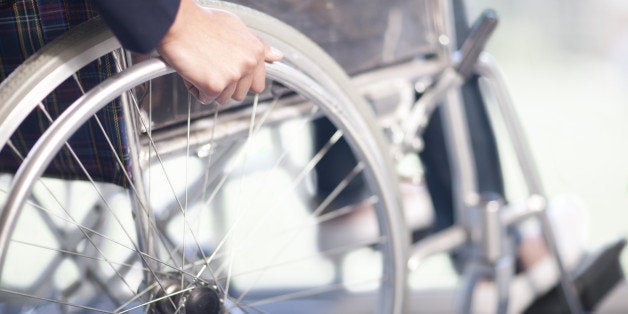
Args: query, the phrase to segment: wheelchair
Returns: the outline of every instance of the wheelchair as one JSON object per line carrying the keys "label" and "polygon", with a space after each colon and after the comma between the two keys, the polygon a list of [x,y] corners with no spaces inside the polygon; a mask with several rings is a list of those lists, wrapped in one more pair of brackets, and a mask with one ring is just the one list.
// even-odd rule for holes
{"label": "wheelchair", "polygon": [[[0,307],[4,312],[45,313],[103,312],[110,313],[398,313],[421,312],[411,305],[407,282],[408,269],[418,266],[426,256],[460,247],[470,248],[457,305],[461,312],[474,311],[473,292],[484,277],[491,277],[497,289],[492,312],[513,312],[511,287],[514,259],[505,229],[529,218],[539,219],[555,262],[555,281],[561,284],[567,310],[577,312],[586,309],[557,249],[547,215],[545,194],[498,69],[482,49],[497,21],[492,12],[485,13],[458,50],[453,9],[450,1],[412,0],[360,2],[278,1],[269,5],[247,0],[236,3],[202,0],[199,5],[234,12],[267,43],[285,53],[283,61],[267,65],[267,90],[224,106],[199,104],[187,93],[180,78],[157,56],[137,56],[125,51],[100,19],[89,20],[39,50],[0,84],[1,213],[0,218]],[[460,88],[469,76],[477,74],[488,79],[512,139],[531,194],[522,206],[509,208],[498,195],[480,193]],[[398,163],[426,147],[422,135],[435,110],[442,110],[452,175],[456,224],[412,245],[400,193]],[[339,144],[349,147],[349,157],[354,163],[336,174],[338,181],[327,193],[318,194],[316,168]],[[316,120],[328,119],[334,127],[318,146],[313,143]],[[347,193],[355,181],[364,183],[359,193]]]}

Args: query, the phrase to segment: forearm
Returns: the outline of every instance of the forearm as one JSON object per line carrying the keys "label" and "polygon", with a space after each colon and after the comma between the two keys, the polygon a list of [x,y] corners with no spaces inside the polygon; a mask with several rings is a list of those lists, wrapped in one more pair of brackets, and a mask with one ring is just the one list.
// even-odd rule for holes
{"label": "forearm", "polygon": [[174,21],[180,5],[180,0],[92,0],[101,15],[123,46],[127,49],[140,53],[147,53],[153,50],[161,41]]}

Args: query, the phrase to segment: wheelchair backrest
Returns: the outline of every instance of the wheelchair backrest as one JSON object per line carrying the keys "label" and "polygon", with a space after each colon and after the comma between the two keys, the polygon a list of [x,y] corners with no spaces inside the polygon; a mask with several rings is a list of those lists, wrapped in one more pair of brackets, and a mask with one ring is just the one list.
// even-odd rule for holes
{"label": "wheelchair backrest", "polygon": [[426,55],[435,51],[436,36],[435,35],[429,0],[263,0],[228,0],[259,10],[275,17],[294,27],[315,41],[339,63],[349,74],[353,74],[384,66],[419,55]]}

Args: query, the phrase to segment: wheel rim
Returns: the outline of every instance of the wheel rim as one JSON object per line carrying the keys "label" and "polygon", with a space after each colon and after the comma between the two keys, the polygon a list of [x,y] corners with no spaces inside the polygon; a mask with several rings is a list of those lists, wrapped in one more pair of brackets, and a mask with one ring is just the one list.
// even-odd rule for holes
{"label": "wheel rim", "polygon": [[[283,299],[287,298],[307,296],[313,295],[318,296],[324,295],[327,289],[334,292],[334,295],[342,290],[344,291],[347,284],[343,283],[338,284],[338,283],[333,284],[325,283],[322,287],[317,287],[305,289],[301,288],[290,292],[283,292],[281,296],[275,295],[271,297],[265,297],[249,292],[252,290],[246,288],[242,289],[241,287],[247,285],[247,280],[242,280],[240,282],[232,276],[230,279],[220,283],[221,277],[214,274],[210,278],[206,278],[202,280],[196,278],[195,273],[205,271],[204,268],[212,263],[208,261],[213,256],[215,258],[220,255],[216,253],[221,245],[225,247],[236,247],[239,245],[223,244],[219,244],[227,242],[209,243],[205,243],[201,244],[198,239],[188,239],[188,247],[198,247],[198,252],[203,252],[203,245],[213,245],[216,249],[212,254],[212,256],[203,256],[203,258],[195,261],[189,262],[195,258],[191,257],[186,258],[185,253],[181,257],[181,261],[177,265],[177,258],[171,256],[170,258],[173,262],[164,263],[160,261],[160,257],[154,256],[152,259],[141,255],[132,262],[138,262],[138,259],[142,260],[144,264],[149,264],[152,262],[158,262],[161,266],[151,272],[148,276],[150,278],[163,278],[163,276],[172,276],[173,271],[183,275],[176,279],[182,281],[182,285],[188,288],[193,287],[198,287],[195,285],[199,282],[206,286],[210,284],[213,279],[218,287],[219,285],[223,291],[224,289],[223,295],[227,295],[233,304],[245,304],[253,309],[260,306],[266,306],[269,301],[286,301]],[[30,165],[22,168],[26,170],[20,172],[12,195],[16,200],[10,199],[8,205],[9,211],[18,212],[11,210],[13,204],[19,204],[14,206],[16,208],[20,208],[19,202],[25,202],[25,195],[30,193],[14,193],[18,190],[29,190],[28,181],[34,182],[34,180],[20,179],[21,178],[28,178],[30,176],[38,177],[44,169],[37,170],[36,164],[44,164],[50,161],[45,158],[39,158]],[[288,80],[291,82],[300,82],[292,87],[298,89],[303,89],[303,85],[310,87],[300,92],[308,94],[312,97],[324,102],[326,97],[325,92],[321,87],[317,92],[316,84],[312,82],[298,81],[300,80],[294,77]],[[215,271],[230,273],[236,269],[236,272],[241,273],[245,273],[245,270],[238,270],[241,266],[229,261],[228,263],[215,267]],[[372,246],[381,246],[381,250],[386,254],[383,255],[391,255],[385,250],[391,250],[391,246],[385,243],[387,239],[382,240],[376,236],[376,242],[360,243],[361,246],[371,247]],[[162,279],[158,280],[144,280],[143,291],[152,291],[148,288],[154,289],[156,285],[163,289],[166,287],[160,282],[166,279]],[[159,62],[156,61],[152,63],[157,64],[156,69],[150,75],[138,78],[141,82],[143,79],[152,77],[156,73],[167,73],[169,70]],[[391,280],[385,279],[385,277],[392,277],[390,269],[395,267],[391,265],[385,267],[381,267],[382,274],[378,276],[377,281],[381,281],[386,282]],[[269,66],[269,76],[278,75],[283,79],[287,76],[289,76],[288,72],[293,70],[275,70],[273,66]],[[172,214],[168,214],[168,211],[165,211],[166,215],[171,217],[169,219],[159,218],[158,216],[165,212],[162,210],[155,210],[156,226],[157,226],[161,223],[163,224],[172,219]],[[164,235],[168,232],[162,232],[162,234],[154,237],[159,238],[154,242],[178,242],[167,235]],[[261,279],[261,275],[258,274],[253,276],[253,279],[248,279],[248,285],[257,285]],[[88,110],[85,105],[75,107],[86,110],[85,116],[89,116],[95,112],[96,108],[102,104],[94,105],[94,109]],[[140,283],[133,283],[126,282],[117,284],[121,285],[132,286],[129,290],[138,290],[141,285]],[[178,244],[174,247],[180,246],[186,248],[186,237],[181,237]],[[179,230],[184,229],[193,229],[188,223],[184,222],[183,226],[179,226]],[[54,148],[53,151],[63,146],[64,140],[59,140],[56,147],[48,146]],[[333,100],[327,100],[326,109],[333,108]],[[274,262],[280,264],[288,263],[296,258],[293,256],[292,259],[284,260],[280,262]],[[340,247],[336,247],[329,250],[330,254],[333,254],[340,249]],[[383,292],[379,295],[381,299],[385,299],[388,292]],[[380,220],[384,220],[388,218],[380,211]],[[55,143],[55,141],[49,140],[42,140],[41,143]],[[90,301],[84,306],[91,309],[92,302]],[[173,190],[176,188],[170,183],[168,183],[169,189]],[[251,301],[246,299],[247,296],[258,298]],[[177,200],[178,207],[183,207],[181,200]],[[128,260],[126,263],[118,262],[114,265],[129,264]],[[230,260],[229,256],[237,253],[228,253],[226,260]],[[126,304],[127,308],[132,307],[133,302]],[[106,103],[109,99],[100,100],[100,103]],[[52,154],[44,153],[39,156],[49,156]],[[109,265],[112,269],[118,269],[115,267],[111,267],[114,263],[109,263]],[[129,232],[127,232],[127,238],[132,239]],[[159,167],[163,168],[163,162],[160,161]],[[186,155],[189,155],[189,148],[186,148]],[[265,289],[259,289],[267,292],[269,288],[265,287]],[[255,129],[251,126],[249,133],[250,133]],[[47,148],[42,148],[41,152],[45,152]],[[189,169],[189,165],[186,161],[186,169]],[[268,273],[267,267],[262,273]],[[242,249],[246,251],[252,250],[249,248]],[[385,287],[380,290],[388,290],[390,289]],[[384,260],[384,262],[389,264],[392,262]],[[318,93],[315,97],[311,92]],[[386,303],[386,300],[380,300],[380,302]],[[46,147],[46,144],[42,144],[42,147]],[[392,239],[392,236],[388,235],[386,236]],[[198,263],[201,259],[204,263]],[[116,91],[118,92],[125,89],[121,89]],[[49,133],[52,134],[56,132],[52,131]],[[360,168],[364,167],[364,165],[357,167]],[[198,256],[198,253],[191,255]],[[186,196],[184,200],[189,200]],[[253,265],[258,267],[259,269],[260,265]],[[119,277],[125,277],[119,275],[115,274]],[[300,72],[296,71],[294,72],[298,74]],[[44,295],[40,298],[46,298]],[[88,228],[80,228],[84,230]],[[348,250],[352,250],[355,248],[351,248]],[[372,284],[372,280],[368,283]],[[146,294],[142,297],[146,298]],[[128,298],[126,299],[130,300],[133,298]],[[116,95],[116,92],[111,93]],[[69,112],[67,116],[71,115]],[[148,161],[150,164],[150,157]],[[162,229],[169,229],[166,227]],[[179,251],[186,251],[184,249]],[[279,64],[277,67],[281,67]],[[187,196],[187,192],[184,194]],[[125,280],[119,280],[123,282]],[[235,219],[238,220],[237,216]],[[242,183],[237,183],[241,185]]]}

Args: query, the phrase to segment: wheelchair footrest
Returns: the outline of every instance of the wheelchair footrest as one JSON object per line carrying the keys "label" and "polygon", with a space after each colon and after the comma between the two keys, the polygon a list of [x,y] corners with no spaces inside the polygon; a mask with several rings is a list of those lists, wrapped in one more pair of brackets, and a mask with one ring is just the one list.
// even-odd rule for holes
{"label": "wheelchair footrest", "polygon": [[[574,271],[575,285],[579,295],[582,306],[585,311],[592,311],[601,300],[619,283],[623,280],[624,274],[619,259],[622,251],[626,244],[626,239],[621,239],[585,257]],[[536,313],[568,313],[569,309],[559,284],[537,300],[524,312],[529,314]]]}

